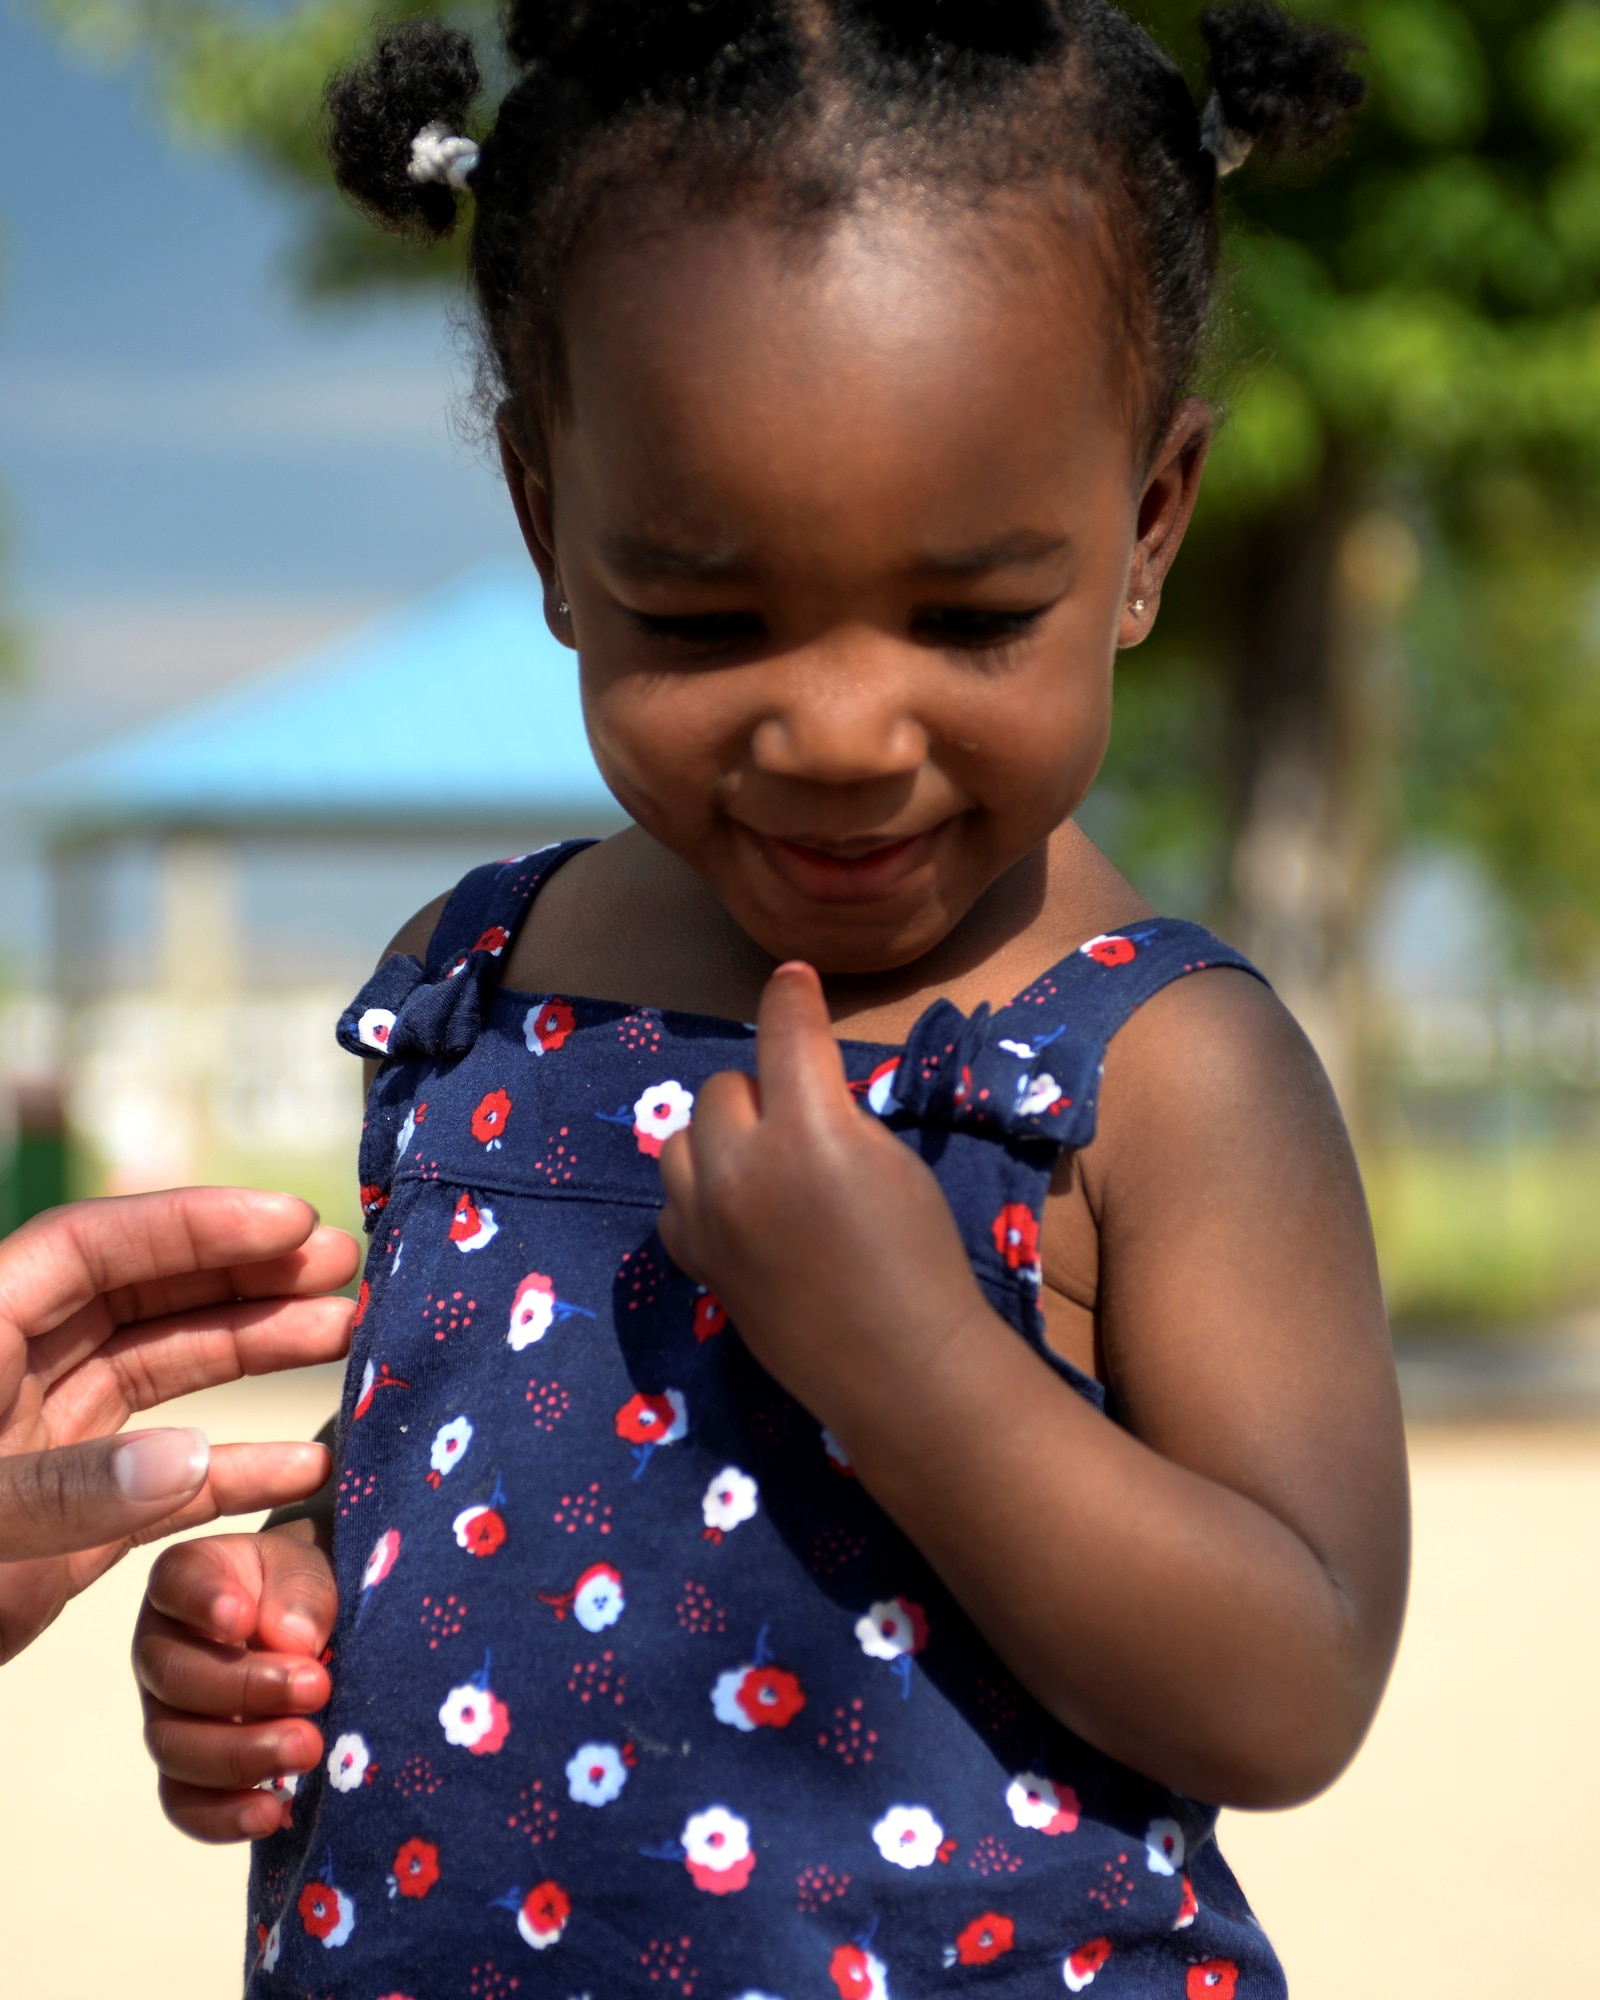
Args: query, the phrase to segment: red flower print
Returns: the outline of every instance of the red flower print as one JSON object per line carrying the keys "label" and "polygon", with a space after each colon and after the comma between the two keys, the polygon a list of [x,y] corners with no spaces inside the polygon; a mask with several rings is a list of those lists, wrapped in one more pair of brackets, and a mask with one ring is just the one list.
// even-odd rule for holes
{"label": "red flower print", "polygon": [[502,1516],[494,1506],[478,1505],[468,1508],[456,1517],[453,1528],[458,1545],[476,1557],[485,1558],[494,1555],[506,1541],[506,1526]]}
{"label": "red flower print", "polygon": [[754,1725],[785,1728],[805,1705],[805,1695],[799,1682],[793,1674],[772,1666],[756,1667],[746,1674],[735,1697],[739,1707]]}
{"label": "red flower print", "polygon": [[423,1899],[439,1879],[438,1852],[435,1846],[419,1838],[413,1838],[406,1841],[397,1852],[391,1872],[399,1894],[412,1899]]}
{"label": "red flower print", "polygon": [[1220,1958],[1191,1966],[1188,1972],[1185,1991],[1187,2000],[1234,2000],[1238,1978],[1238,1969],[1235,1963]]}
{"label": "red flower print", "polygon": [[618,1436],[634,1444],[658,1444],[664,1441],[677,1422],[677,1413],[668,1397],[636,1394],[616,1412],[615,1427]]}
{"label": "red flower print", "polygon": [[557,1942],[563,1934],[571,1913],[571,1901],[565,1891],[551,1879],[532,1888],[522,1904],[517,1917],[518,1929],[525,1942],[535,1949],[542,1950]]}
{"label": "red flower print", "polygon": [[960,1932],[955,1942],[956,1961],[964,1965],[987,1964],[1011,1950],[1014,1943],[1014,1923],[1010,1918],[991,1912],[977,1917]]}
{"label": "red flower print", "polygon": [[1108,935],[1092,939],[1081,948],[1085,954],[1103,967],[1112,969],[1131,963],[1138,955],[1137,946],[1126,936]]}
{"label": "red flower print", "polygon": [[1194,1922],[1198,1912],[1198,1901],[1189,1876],[1184,1875],[1181,1884],[1182,1894],[1180,1907],[1173,1926],[1175,1930],[1188,1927]]}
{"label": "red flower print", "polygon": [[365,1317],[370,1301],[370,1284],[364,1277],[359,1289],[356,1307],[351,1323],[353,1329],[360,1327]]}
{"label": "red flower print", "polygon": [[716,1335],[727,1325],[728,1312],[714,1293],[706,1292],[699,1297],[694,1308],[693,1329],[697,1342],[703,1343]]}
{"label": "red flower print", "polygon": [[524,1024],[524,1039],[529,1050],[538,1055],[559,1051],[576,1026],[575,1013],[564,1000],[553,998],[528,1011]]}
{"label": "red flower print", "polygon": [[483,1097],[472,1115],[471,1127],[474,1138],[487,1145],[495,1143],[502,1137],[512,1106],[512,1100],[504,1089],[496,1089]]}
{"label": "red flower print", "polygon": [[389,1193],[379,1184],[363,1184],[360,1188],[360,1201],[363,1213],[369,1217],[380,1213],[389,1202]]}
{"label": "red flower print", "polygon": [[1031,1268],[1039,1264],[1039,1224],[1031,1209],[1025,1204],[1009,1203],[1003,1206],[992,1225],[992,1236],[997,1251],[1011,1270]]}
{"label": "red flower print", "polygon": [[855,1943],[836,1947],[830,1963],[830,1974],[841,2000],[886,2000],[886,1966],[870,1952]]}
{"label": "red flower print", "polygon": [[1068,1990],[1075,1993],[1085,1991],[1112,1955],[1112,1945],[1108,1938],[1100,1937],[1080,1946],[1067,1957],[1063,1967],[1064,1982]]}
{"label": "red flower print", "polygon": [[509,932],[501,926],[495,925],[486,929],[477,941],[473,948],[475,952],[485,952],[492,956],[498,956],[509,941]]}
{"label": "red flower print", "polygon": [[344,1944],[354,1926],[355,1914],[353,1902],[337,1888],[325,1882],[311,1882],[303,1887],[296,1906],[305,1930],[329,1948]]}

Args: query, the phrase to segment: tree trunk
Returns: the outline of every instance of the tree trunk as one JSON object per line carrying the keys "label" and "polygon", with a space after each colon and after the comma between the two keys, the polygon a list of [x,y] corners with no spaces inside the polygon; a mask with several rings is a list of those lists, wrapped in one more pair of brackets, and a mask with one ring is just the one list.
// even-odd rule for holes
{"label": "tree trunk", "polygon": [[1246,613],[1232,696],[1234,935],[1267,975],[1315,1044],[1353,1127],[1359,1127],[1363,996],[1363,920],[1375,875],[1393,830],[1395,622],[1417,580],[1418,546],[1408,527],[1389,513],[1363,512],[1359,482],[1335,465],[1309,500],[1253,536],[1245,573],[1259,600]]}

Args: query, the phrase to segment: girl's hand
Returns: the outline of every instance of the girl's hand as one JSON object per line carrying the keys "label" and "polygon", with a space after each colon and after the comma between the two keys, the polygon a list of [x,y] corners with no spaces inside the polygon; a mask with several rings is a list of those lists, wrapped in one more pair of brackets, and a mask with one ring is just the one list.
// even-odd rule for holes
{"label": "girl's hand", "polygon": [[287,1195],[221,1188],[192,1189],[77,1203],[38,1216],[0,1243],[0,1662],[19,1652],[82,1590],[136,1544],[217,1518],[305,1498],[327,1478],[327,1452],[306,1443],[209,1447],[202,1433],[179,1430],[115,1435],[129,1417],[176,1396],[241,1377],[338,1359],[347,1351],[353,1305],[331,1294],[354,1274],[359,1252],[344,1232],[320,1226],[309,1204]]}
{"label": "girl's hand", "polygon": [[332,1688],[321,1658],[335,1623],[337,1595],[330,1561],[305,1521],[255,1535],[225,1535],[190,1542],[164,1552],[152,1569],[135,1634],[133,1660],[144,1707],[146,1745],[161,1774],[158,1796],[171,1823],[196,1840],[219,1843],[270,1836],[288,1823],[289,1803],[255,1787],[265,1779],[312,1770],[324,1751],[321,1733],[306,1717],[325,1706]]}
{"label": "girl's hand", "polygon": [[849,1447],[857,1410],[881,1404],[907,1370],[925,1370],[980,1317],[990,1319],[944,1195],[928,1168],[851,1096],[818,976],[808,964],[780,965],[764,991],[758,1017],[758,1075],[719,1072],[698,1092],[692,1124],[667,1142],[660,1163],[667,1201],[659,1226],[663,1242],[679,1266],[715,1291],[761,1363]]}

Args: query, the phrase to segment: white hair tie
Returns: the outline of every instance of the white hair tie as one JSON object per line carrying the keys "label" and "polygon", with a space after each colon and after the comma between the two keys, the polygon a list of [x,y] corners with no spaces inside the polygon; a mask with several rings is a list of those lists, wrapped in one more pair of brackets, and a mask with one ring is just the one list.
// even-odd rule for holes
{"label": "white hair tie", "polygon": [[480,155],[479,145],[471,139],[451,134],[443,121],[434,121],[422,128],[413,139],[407,171],[409,178],[418,183],[440,183],[459,191],[467,190],[470,177],[478,166]]}
{"label": "white hair tie", "polygon": [[1219,93],[1213,92],[1204,108],[1201,126],[1201,147],[1213,155],[1219,178],[1227,177],[1244,165],[1254,146],[1254,138],[1228,125]]}

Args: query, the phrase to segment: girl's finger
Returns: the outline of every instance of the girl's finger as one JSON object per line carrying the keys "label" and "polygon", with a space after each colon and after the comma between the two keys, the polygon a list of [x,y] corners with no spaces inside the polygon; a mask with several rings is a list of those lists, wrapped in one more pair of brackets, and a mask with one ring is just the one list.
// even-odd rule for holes
{"label": "girl's finger", "polygon": [[192,1839],[209,1844],[224,1844],[267,1837],[289,1825],[290,1804],[271,1793],[257,1789],[222,1791],[192,1785],[163,1776],[158,1784],[158,1795],[164,1815],[180,1831]]}
{"label": "girl's finger", "polygon": [[322,1755],[322,1735],[311,1722],[295,1718],[253,1722],[216,1721],[190,1716],[146,1696],[145,1742],[160,1773],[185,1783],[226,1791],[243,1791],[282,1773],[303,1774],[314,1768]]}
{"label": "girl's finger", "polygon": [[317,1543],[311,1523],[302,1520],[258,1537],[264,1578],[258,1625],[261,1642],[277,1651],[307,1655],[315,1659],[328,1644],[338,1613],[338,1591],[329,1557]]}
{"label": "girl's finger", "polygon": [[818,975],[811,966],[797,960],[778,966],[764,989],[757,1017],[757,1053],[762,1117],[813,1118],[821,1111],[853,1110],[841,1054]]}
{"label": "girl's finger", "polygon": [[146,1588],[146,1607],[220,1644],[240,1644],[257,1634],[259,1604],[264,1588],[263,1552],[271,1536],[228,1534],[192,1541],[164,1551],[151,1567]]}
{"label": "girl's finger", "polygon": [[328,1700],[331,1690],[328,1674],[320,1664],[301,1656],[258,1652],[248,1648],[217,1645],[147,1608],[136,1632],[133,1657],[136,1678],[145,1691],[167,1708],[200,1718],[256,1720],[313,1714]]}

